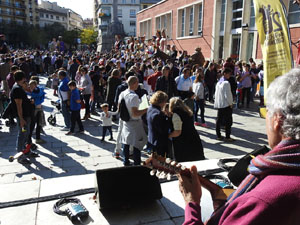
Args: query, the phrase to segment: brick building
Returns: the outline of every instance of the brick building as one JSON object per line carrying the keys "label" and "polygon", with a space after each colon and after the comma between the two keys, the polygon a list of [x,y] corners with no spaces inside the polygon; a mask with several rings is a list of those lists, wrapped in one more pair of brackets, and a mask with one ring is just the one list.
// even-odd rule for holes
{"label": "brick building", "polygon": [[[182,1],[172,0],[164,0],[137,13],[137,36],[145,36],[149,39],[159,30],[165,29],[168,37],[168,44],[172,45],[175,44],[178,50],[187,50],[190,55],[194,52],[195,47],[201,47],[204,55],[207,59],[213,59],[217,60],[221,58],[231,57],[237,59],[247,60],[251,57],[258,59],[262,58],[258,35],[255,25],[255,17],[253,0],[186,0]],[[298,6],[293,4],[293,0],[283,0],[288,12],[288,18],[290,26],[291,36],[292,42],[296,42],[300,37],[300,10]],[[297,52],[297,47],[292,47],[294,58],[296,58]]]}

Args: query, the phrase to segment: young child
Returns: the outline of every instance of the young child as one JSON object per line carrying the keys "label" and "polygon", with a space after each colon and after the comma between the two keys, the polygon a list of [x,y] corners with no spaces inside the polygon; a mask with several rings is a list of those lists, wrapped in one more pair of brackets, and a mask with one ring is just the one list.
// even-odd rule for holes
{"label": "young child", "polygon": [[109,140],[111,141],[113,140],[112,127],[112,116],[118,114],[118,112],[114,112],[108,111],[109,107],[110,106],[106,103],[101,105],[101,108],[103,112],[100,113],[100,117],[102,120],[102,138],[101,142],[104,142],[105,140],[106,131],[108,130],[111,136]]}
{"label": "young child", "polygon": [[54,90],[53,94],[54,96],[58,96],[57,93],[59,82],[58,73],[58,69],[56,72],[51,75],[52,81],[52,89]]}
{"label": "young child", "polygon": [[76,121],[79,127],[79,133],[84,133],[84,130],[83,125],[81,121],[80,115],[81,103],[80,105],[81,100],[80,99],[80,95],[79,91],[76,86],[76,82],[74,81],[70,81],[68,84],[69,88],[71,91],[70,105],[71,115],[71,126],[70,131],[65,135],[70,135],[74,134],[75,126]]}

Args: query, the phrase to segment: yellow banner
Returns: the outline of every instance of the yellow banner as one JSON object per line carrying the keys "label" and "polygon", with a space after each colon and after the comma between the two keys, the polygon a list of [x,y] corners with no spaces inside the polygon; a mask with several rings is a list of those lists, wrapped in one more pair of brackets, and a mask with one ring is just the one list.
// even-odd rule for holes
{"label": "yellow banner", "polygon": [[282,1],[278,0],[254,0],[255,13],[256,25],[259,35],[262,50],[264,67],[264,84],[265,94],[269,85],[275,78],[284,74],[290,70],[293,66],[293,60],[291,50],[291,44],[290,37],[289,28],[286,15],[286,8]]}

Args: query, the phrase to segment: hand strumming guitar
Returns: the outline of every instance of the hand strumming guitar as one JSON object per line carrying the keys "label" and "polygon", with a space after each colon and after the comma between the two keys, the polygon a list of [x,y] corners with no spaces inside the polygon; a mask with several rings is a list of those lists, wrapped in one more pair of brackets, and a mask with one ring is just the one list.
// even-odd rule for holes
{"label": "hand strumming guitar", "polygon": [[184,175],[178,174],[179,184],[180,190],[184,198],[186,204],[188,204],[190,202],[194,202],[200,204],[200,202],[202,195],[201,185],[197,171],[197,170],[196,166],[192,166],[190,170],[191,177],[188,177]]}

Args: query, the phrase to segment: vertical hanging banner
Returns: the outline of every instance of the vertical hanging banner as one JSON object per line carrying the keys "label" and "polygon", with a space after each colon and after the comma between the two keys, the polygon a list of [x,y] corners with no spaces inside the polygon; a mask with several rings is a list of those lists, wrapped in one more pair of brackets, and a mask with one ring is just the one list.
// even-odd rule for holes
{"label": "vertical hanging banner", "polygon": [[254,0],[255,14],[256,25],[259,35],[263,57],[264,69],[264,87],[265,93],[270,84],[275,78],[284,74],[288,72],[293,66],[293,58],[291,48],[291,41],[288,23],[287,18],[287,13],[286,8],[284,4],[281,0]]}

